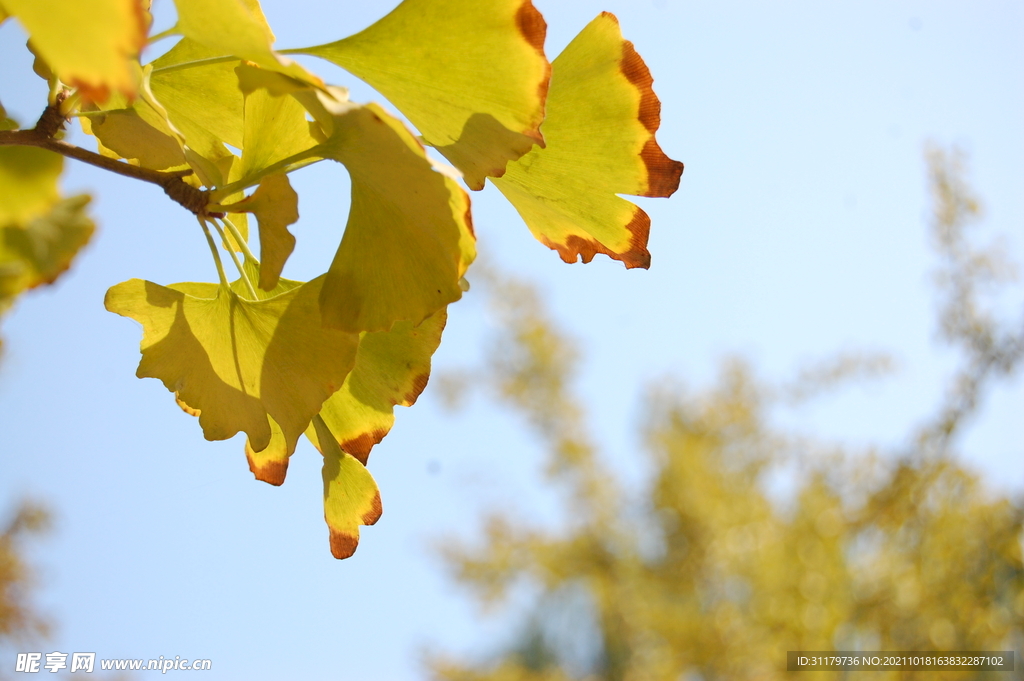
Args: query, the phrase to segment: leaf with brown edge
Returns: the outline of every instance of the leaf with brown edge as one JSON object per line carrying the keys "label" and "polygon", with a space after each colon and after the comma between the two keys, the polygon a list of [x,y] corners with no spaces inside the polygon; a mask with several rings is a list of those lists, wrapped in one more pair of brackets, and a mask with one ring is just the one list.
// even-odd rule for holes
{"label": "leaf with brown edge", "polygon": [[653,136],[660,124],[660,104],[651,87],[653,78],[630,42],[623,39],[615,16],[604,12],[589,24],[554,61],[544,129],[547,148],[536,149],[508,166],[505,176],[491,180],[514,205],[536,238],[558,252],[565,262],[589,262],[599,252],[624,263],[627,268],[650,266],[647,244],[651,220],[643,210],[616,194],[666,198],[676,190],[684,165],[665,156]]}
{"label": "leaf with brown edge", "polygon": [[35,50],[62,81],[77,88],[87,100],[105,102],[115,91],[132,97],[136,94],[138,85],[132,63],[145,45],[148,28],[148,11],[139,0],[4,0],[4,10],[18,19],[28,34]]}
{"label": "leaf with brown edge", "polygon": [[340,387],[354,364],[358,336],[325,328],[320,319],[318,299],[322,278],[259,301],[244,300],[233,290],[211,284],[187,283],[167,287],[135,279],[116,285],[106,293],[106,309],[143,324],[142,358],[136,376],[158,378],[183,403],[200,412],[198,418],[207,440],[227,439],[244,430],[255,452],[268,447],[272,434],[269,418],[279,423],[287,446],[291,450],[325,400]]}
{"label": "leaf with brown edge", "polygon": [[231,213],[253,213],[257,219],[260,241],[261,261],[258,287],[266,291],[271,291],[276,287],[285,263],[295,246],[296,239],[287,229],[288,225],[296,223],[299,217],[297,205],[299,196],[292,188],[285,173],[275,173],[264,178],[252,195],[236,203],[216,206],[213,208]]}
{"label": "leaf with brown edge", "polygon": [[320,298],[325,324],[350,332],[389,330],[396,321],[419,323],[462,296],[459,280],[475,256],[475,245],[469,213],[469,198],[454,179],[434,170],[421,145],[400,122],[373,104],[354,108],[333,118],[333,135],[319,147],[319,155],[344,163],[351,177],[352,204],[343,237],[325,280]]}
{"label": "leaf with brown edge", "polygon": [[[415,327],[407,322],[397,322],[390,332],[361,333],[355,365],[340,389],[325,402],[320,413],[341,448],[365,465],[371,449],[387,435],[395,421],[394,410],[395,405],[411,406],[425,387],[429,378],[431,359],[439,344],[446,319],[446,311],[441,311]],[[257,453],[247,441],[246,454],[250,469],[257,479],[276,485],[283,483],[291,453],[279,427],[271,420],[272,436],[270,444],[263,450]],[[323,451],[315,429],[310,425],[305,434],[317,449]]]}
{"label": "leaf with brown edge", "polygon": [[536,144],[545,144],[539,128],[543,118],[550,68],[543,49],[547,23],[529,0],[405,0],[386,16],[359,33],[333,43],[299,50],[335,63],[369,83],[391,101],[418,128],[427,144],[435,147],[463,173],[471,189],[483,189],[485,176],[502,176],[507,163],[524,155]]}
{"label": "leaf with brown edge", "polygon": [[[271,440],[267,447],[258,452],[253,449],[250,440],[246,439],[245,450],[250,470],[257,479],[276,486],[281,485],[285,480],[289,459],[295,448],[290,448],[282,430],[273,418],[268,417],[271,430]],[[268,292],[257,288],[256,292],[258,300],[266,300],[301,286],[302,282],[280,278],[275,288]],[[247,259],[242,266],[249,280],[258,278],[260,263]],[[240,277],[229,285],[237,295],[245,296],[249,294],[249,289]],[[185,412],[198,418],[200,411],[189,406],[176,395],[176,401]],[[215,295],[216,284],[205,284],[207,291],[197,291],[197,295]],[[307,430],[307,434],[313,430],[311,426]]]}
{"label": "leaf with brown edge", "polygon": [[350,558],[358,546],[360,525],[373,525],[382,515],[381,498],[375,481],[367,469],[356,459],[339,448],[332,433],[322,418],[318,416],[313,419],[313,426],[320,441],[325,443],[323,454],[324,462],[322,471],[325,519],[328,525],[331,552],[336,559]]}
{"label": "leaf with brown edge", "polygon": [[285,436],[281,428],[274,420],[270,418],[271,434],[271,442],[266,448],[260,451],[255,451],[247,438],[245,448],[247,461],[250,469],[256,479],[275,486],[280,486],[285,480],[291,453],[288,449]]}
{"label": "leaf with brown edge", "polygon": [[[362,333],[354,367],[341,388],[325,402],[320,413],[342,449],[355,457],[365,465],[371,449],[387,435],[395,421],[394,409],[396,405],[411,406],[425,387],[430,374],[431,358],[439,345],[447,317],[443,309],[416,327],[408,322],[397,322],[389,332]],[[311,428],[306,434],[318,449],[324,450]]]}

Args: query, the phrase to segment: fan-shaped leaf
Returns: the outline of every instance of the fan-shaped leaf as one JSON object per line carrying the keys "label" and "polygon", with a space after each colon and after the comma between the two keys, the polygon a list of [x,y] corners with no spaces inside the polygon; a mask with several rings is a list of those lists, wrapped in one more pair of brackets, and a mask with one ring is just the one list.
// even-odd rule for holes
{"label": "fan-shaped leaf", "polygon": [[654,197],[671,195],[677,187],[684,165],[666,157],[653,137],[660,123],[660,104],[651,87],[652,77],[631,43],[623,40],[616,17],[605,12],[589,24],[554,61],[544,130],[547,148],[534,150],[509,166],[505,175],[493,182],[514,205],[536,237],[561,255],[566,262],[576,262],[578,255],[587,263],[598,253],[604,253],[630,267],[649,267],[650,255],[646,247],[651,219],[639,207],[615,195],[620,193]]}
{"label": "fan-shaped leaf", "polygon": [[148,27],[148,15],[141,0],[4,0],[4,9],[21,22],[35,48],[61,80],[78,88],[87,99],[104,102],[114,91],[134,97],[138,85],[132,64],[145,44]]}
{"label": "fan-shaped leaf", "polygon": [[321,155],[342,162],[350,172],[352,188],[351,210],[345,232],[324,283],[321,298],[324,321],[331,326],[352,332],[389,330],[395,321],[405,320],[417,324],[462,296],[459,280],[476,254],[467,195],[453,179],[435,171],[420,144],[401,123],[374,105],[354,108],[334,119],[332,136],[320,147]]}
{"label": "fan-shaped leaf", "polygon": [[501,176],[509,160],[517,159],[543,140],[538,128],[544,116],[544,101],[550,70],[543,48],[547,25],[529,0],[405,0],[392,12],[361,32],[334,43],[300,50],[330,61],[357,75],[385,95],[418,128],[427,144],[434,146],[460,170],[471,188],[482,189],[485,176]]}
{"label": "fan-shaped leaf", "polygon": [[166,287],[136,279],[116,285],[108,291],[105,302],[108,310],[137,320],[143,325],[142,358],[136,375],[157,378],[185,404],[197,411],[207,440],[227,439],[243,430],[256,451],[264,449],[271,440],[270,417],[279,424],[290,450],[329,396],[340,387],[354,364],[358,336],[322,327],[317,300],[322,278],[261,301],[244,300],[232,290],[209,284],[184,283]]}

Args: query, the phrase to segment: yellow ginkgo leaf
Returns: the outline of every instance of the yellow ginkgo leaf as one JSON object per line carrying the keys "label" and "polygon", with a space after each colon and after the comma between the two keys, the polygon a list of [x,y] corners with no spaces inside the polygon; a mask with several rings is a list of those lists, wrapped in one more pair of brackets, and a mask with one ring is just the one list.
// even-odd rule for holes
{"label": "yellow ginkgo leaf", "polygon": [[508,161],[516,159],[544,141],[538,129],[542,121],[550,67],[543,50],[547,26],[530,0],[405,0],[396,9],[360,33],[330,44],[299,50],[328,60],[355,74],[381,92],[418,128],[427,144],[435,147],[462,172],[469,187],[482,190],[485,176],[502,176]]}
{"label": "yellow ginkgo leaf", "polygon": [[468,196],[451,177],[435,171],[423,148],[402,123],[374,105],[354,108],[333,119],[334,134],[320,147],[319,155],[344,163],[351,177],[351,209],[344,235],[328,272],[320,295],[325,324],[351,332],[390,330],[394,322],[403,320],[418,324],[463,295],[458,282],[476,254]]}
{"label": "yellow ginkgo leaf", "polygon": [[324,401],[340,387],[354,364],[358,335],[325,328],[321,322],[318,301],[322,277],[265,300],[244,300],[233,290],[211,284],[184,283],[166,287],[134,278],[109,289],[105,301],[107,309],[143,324],[142,358],[136,375],[157,378],[185,404],[197,412],[207,440],[227,439],[244,430],[256,452],[266,448],[271,440],[270,418],[279,425],[289,448],[294,449],[295,442],[321,408]]}
{"label": "yellow ginkgo leaf", "polygon": [[[390,332],[362,333],[355,366],[340,390],[325,402],[321,414],[343,450],[353,455],[365,465],[371,449],[387,435],[395,421],[394,406],[412,406],[426,385],[430,374],[431,357],[438,347],[447,317],[446,311],[442,310],[415,327],[409,322],[396,323]],[[312,441],[323,452],[323,445],[317,440]],[[307,430],[307,434],[312,440],[316,434]]]}
{"label": "yellow ginkgo leaf", "polygon": [[[330,429],[338,445],[365,465],[371,449],[387,435],[395,421],[394,406],[412,406],[426,385],[430,371],[431,357],[438,347],[447,316],[442,310],[416,327],[407,322],[397,322],[391,331],[361,334],[355,365],[340,389],[325,402],[320,414]],[[273,434],[269,445],[257,453],[247,441],[246,452],[250,469],[257,479],[276,485],[283,484],[291,452],[280,428],[271,420]],[[315,429],[310,425],[305,434],[320,451],[325,452]],[[295,284],[282,279],[284,287]]]}
{"label": "yellow ginkgo leaf", "polygon": [[514,205],[536,238],[558,252],[565,262],[589,261],[598,253],[604,253],[630,267],[649,267],[650,255],[647,248],[650,220],[645,212],[616,194],[666,198],[676,190],[684,165],[665,156],[653,136],[660,124],[660,103],[652,89],[650,72],[629,41],[623,40],[616,17],[604,12],[588,25],[554,61],[544,131],[547,148],[534,150],[509,166],[505,175],[492,181]]}
{"label": "yellow ginkgo leaf", "polygon": [[114,91],[134,97],[138,84],[132,64],[145,44],[148,27],[148,14],[145,3],[135,0],[3,0],[5,10],[19,20],[29,35],[34,48],[61,80],[78,88],[85,98],[103,103]]}

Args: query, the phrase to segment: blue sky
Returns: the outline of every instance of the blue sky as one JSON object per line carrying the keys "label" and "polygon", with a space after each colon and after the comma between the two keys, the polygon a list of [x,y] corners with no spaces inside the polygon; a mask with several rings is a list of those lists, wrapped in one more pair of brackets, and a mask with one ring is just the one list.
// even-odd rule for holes
{"label": "blue sky", "polygon": [[[1018,2],[730,2],[534,0],[549,22],[548,53],[551,58],[600,10],[613,11],[651,69],[663,106],[662,147],[687,168],[675,197],[640,201],[653,218],[651,271],[628,271],[606,259],[570,267],[533,238],[494,188],[473,195],[478,238],[486,256],[540,286],[558,319],[579,339],[587,357],[578,385],[592,407],[593,427],[626,478],[643,474],[632,459],[643,385],[672,377],[697,386],[710,382],[723,355],[744,354],[769,378],[783,379],[804,362],[843,349],[887,350],[901,368],[894,377],[831,397],[788,417],[808,430],[852,442],[894,444],[937,403],[952,356],[935,342],[926,232],[928,202],[923,150],[926,141],[963,147],[971,156],[971,178],[986,207],[985,230],[1005,234],[1011,255],[1024,262],[1024,7]],[[552,517],[551,500],[536,476],[539,453],[520,423],[483,401],[452,417],[429,388],[416,408],[399,410],[397,427],[371,457],[370,468],[382,490],[385,513],[349,561],[331,559],[323,520],[318,454],[300,446],[281,489],[253,481],[239,439],[210,444],[157,380],[136,380],[139,326],[102,310],[105,288],[134,276],[164,283],[217,277],[196,222],[150,187],[69,162],[65,190],[93,192],[99,236],[59,285],[25,296],[2,324],[6,353],[0,371],[0,513],[25,495],[43,499],[56,511],[56,531],[32,552],[43,576],[39,599],[58,625],[45,651],[96,651],[99,657],[210,657],[210,679],[420,679],[422,651],[481,652],[501,644],[509,621],[486,619],[447,578],[429,546],[444,536],[472,536],[482,509],[513,503],[542,522]],[[1024,390],[1019,379],[996,388],[963,441],[964,459],[998,489],[1024,489]],[[284,275],[301,280],[327,267],[345,222],[347,182],[341,167],[313,167],[292,176],[300,198],[299,246]],[[312,45],[348,35],[386,12],[393,2],[264,1],[280,47]],[[45,95],[15,25],[0,26],[0,101],[25,122],[36,118]],[[452,311],[435,368],[453,371],[479,356],[488,321],[480,296],[471,291]],[[324,62],[309,65],[361,101],[380,98]],[[168,0],[156,0],[163,27],[170,23]]]}

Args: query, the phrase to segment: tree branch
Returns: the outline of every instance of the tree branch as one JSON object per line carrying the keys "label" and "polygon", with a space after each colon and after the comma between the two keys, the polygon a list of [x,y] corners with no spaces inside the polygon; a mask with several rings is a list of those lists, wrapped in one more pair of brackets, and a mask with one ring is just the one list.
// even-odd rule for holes
{"label": "tree branch", "polygon": [[34,128],[26,130],[0,131],[0,146],[31,146],[45,149],[114,173],[160,186],[169,197],[194,214],[201,217],[211,215],[205,210],[209,202],[208,193],[184,182],[183,177],[192,174],[192,169],[170,172],[160,171],[139,167],[98,154],[55,138],[67,122],[67,118],[60,112],[61,97],[56,103],[46,108]]}

